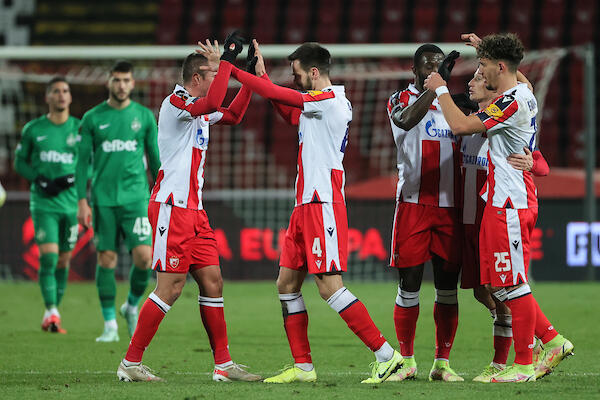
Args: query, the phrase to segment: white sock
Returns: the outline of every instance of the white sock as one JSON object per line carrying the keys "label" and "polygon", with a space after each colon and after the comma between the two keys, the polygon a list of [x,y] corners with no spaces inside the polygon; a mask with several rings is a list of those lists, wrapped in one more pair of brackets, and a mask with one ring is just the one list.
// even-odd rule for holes
{"label": "white sock", "polygon": [[306,372],[312,371],[314,368],[313,364],[311,363],[295,363],[294,366]]}
{"label": "white sock", "polygon": [[48,310],[50,314],[51,315],[55,315],[59,317],[60,317],[60,315],[56,307],[57,306],[53,306]]}
{"label": "white sock", "polygon": [[118,325],[117,324],[116,319],[111,319],[113,320],[109,320],[105,321],[104,325],[105,329],[110,329],[114,330],[118,329]]}
{"label": "white sock", "polygon": [[125,359],[122,360],[122,361],[125,366],[127,367],[136,366],[134,365],[139,365],[141,364],[141,360],[140,362],[131,362]]}
{"label": "white sock", "polygon": [[388,342],[387,341],[381,346],[382,347],[374,352],[377,362],[386,362],[390,360],[393,356],[394,352],[394,350]]}
{"label": "white sock", "polygon": [[222,369],[224,369],[234,364],[232,360],[229,361],[224,363],[219,364],[215,364],[215,367]]}

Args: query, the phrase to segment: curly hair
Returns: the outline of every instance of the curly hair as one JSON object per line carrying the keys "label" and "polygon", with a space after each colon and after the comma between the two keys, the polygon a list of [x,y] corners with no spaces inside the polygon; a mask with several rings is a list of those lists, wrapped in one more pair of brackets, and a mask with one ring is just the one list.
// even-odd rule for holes
{"label": "curly hair", "polygon": [[525,49],[521,41],[515,33],[507,33],[505,34],[492,34],[484,37],[477,48],[477,56],[480,58],[485,58],[493,60],[501,60],[506,62],[511,72],[516,72],[518,66],[523,58]]}

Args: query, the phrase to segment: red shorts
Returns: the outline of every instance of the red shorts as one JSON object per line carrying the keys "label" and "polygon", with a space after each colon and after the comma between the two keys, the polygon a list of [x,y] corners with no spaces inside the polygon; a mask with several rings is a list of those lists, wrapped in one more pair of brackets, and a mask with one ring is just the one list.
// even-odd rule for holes
{"label": "red shorts", "polygon": [[398,202],[396,208],[392,236],[392,243],[390,263],[390,267],[405,268],[419,265],[429,260],[435,255],[445,260],[455,268],[459,268],[460,263],[461,243],[460,237],[461,230],[457,208],[445,208],[405,202]]}
{"label": "red shorts", "polygon": [[479,245],[479,238],[480,224],[463,224],[463,232],[462,236],[463,242],[462,253],[461,276],[461,289],[471,289],[480,286],[480,268]]}
{"label": "red shorts", "polygon": [[339,272],[347,271],[348,230],[346,206],[342,203],[310,203],[295,207],[292,213],[282,248],[279,265],[290,269],[299,270],[307,268],[309,273],[316,274],[339,271]]}
{"label": "red shorts", "polygon": [[215,235],[209,223],[205,210],[195,210],[177,207],[162,203],[150,201],[148,208],[148,216],[153,232],[153,238],[152,242],[153,252],[152,268],[160,272],[183,273],[211,265],[219,265],[219,259]]}
{"label": "red shorts", "polygon": [[537,208],[523,209],[510,209],[498,208],[487,205],[484,211],[480,234],[480,271],[482,284],[490,284],[494,287],[507,287],[527,282],[527,276],[530,257],[530,237],[536,222],[538,212]]}

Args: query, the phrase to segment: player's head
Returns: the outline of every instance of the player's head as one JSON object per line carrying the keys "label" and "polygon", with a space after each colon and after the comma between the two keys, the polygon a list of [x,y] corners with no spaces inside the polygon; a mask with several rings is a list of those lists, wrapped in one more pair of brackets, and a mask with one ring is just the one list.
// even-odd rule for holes
{"label": "player's head", "polygon": [[123,60],[118,60],[110,70],[107,86],[110,98],[118,103],[122,103],[128,100],[135,84],[133,76],[133,66],[130,62]]}
{"label": "player's head", "polygon": [[524,47],[517,35],[510,33],[504,34],[494,34],[484,37],[477,48],[477,55],[480,61],[480,68],[489,90],[494,90],[498,88],[500,80],[508,76],[516,76],[517,69],[524,55]]}
{"label": "player's head", "polygon": [[328,50],[316,43],[311,42],[309,43],[304,43],[288,56],[288,60],[291,61],[292,72],[294,77],[294,84],[302,90],[308,90],[315,89],[316,82],[323,79],[329,80],[329,71],[331,63],[331,56]]}
{"label": "player's head", "polygon": [[68,109],[72,101],[72,98],[69,85],[64,76],[55,76],[47,83],[46,90],[46,101],[49,106],[51,112],[61,112]]}
{"label": "player's head", "polygon": [[439,66],[442,62],[444,58],[444,53],[438,46],[429,43],[420,46],[416,51],[414,55],[412,70],[415,76],[415,83],[418,89],[422,90],[425,79],[433,72],[437,72]]}
{"label": "player's head", "polygon": [[191,53],[184,59],[181,72],[183,85],[190,91],[190,94],[196,97],[206,95],[210,86],[216,75],[216,71],[209,71],[200,68],[208,65],[208,61],[206,57],[199,53]]}
{"label": "player's head", "polygon": [[492,91],[486,88],[486,84],[480,69],[477,69],[475,72],[473,77],[468,83],[469,98],[473,101],[479,103],[479,104],[488,102],[492,100],[496,97],[496,91]]}

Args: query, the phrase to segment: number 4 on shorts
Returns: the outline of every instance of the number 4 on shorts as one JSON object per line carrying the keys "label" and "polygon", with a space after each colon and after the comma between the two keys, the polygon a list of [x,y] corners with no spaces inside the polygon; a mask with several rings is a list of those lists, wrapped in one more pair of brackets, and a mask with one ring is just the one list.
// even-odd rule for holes
{"label": "number 4 on shorts", "polygon": [[318,258],[322,257],[322,249],[320,243],[320,239],[319,237],[315,237],[313,242],[312,249],[312,254],[316,255]]}

